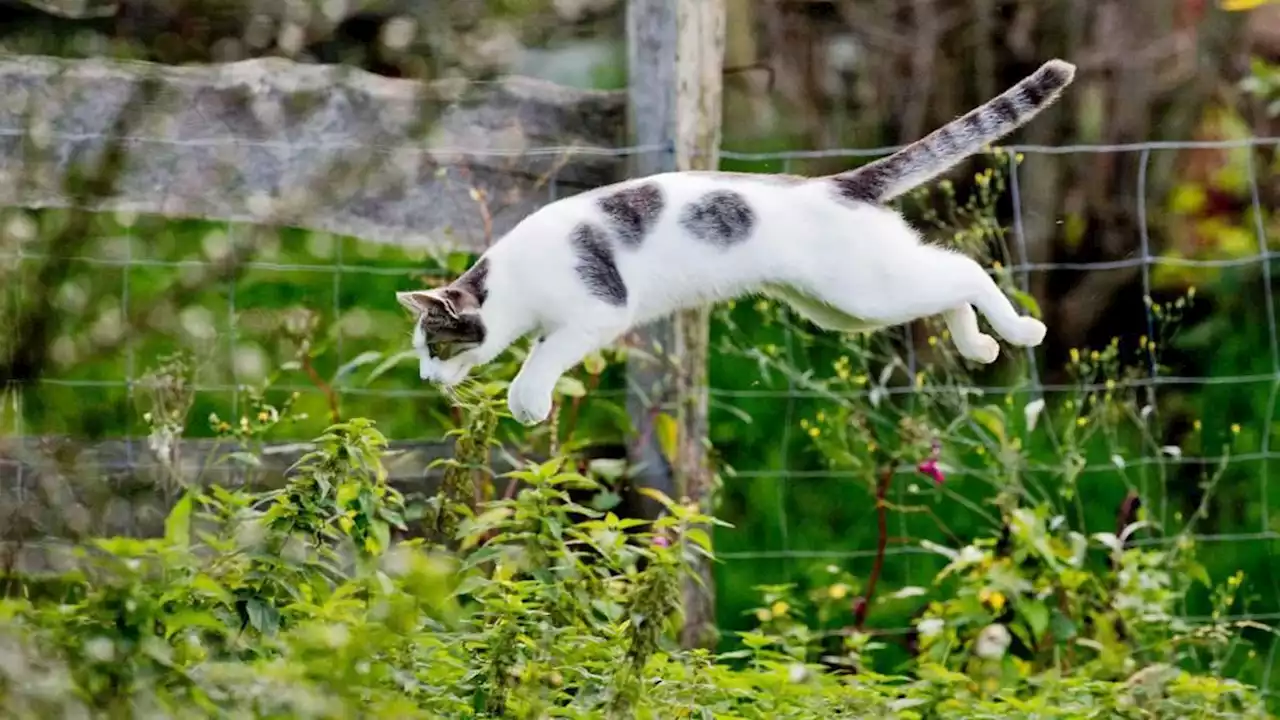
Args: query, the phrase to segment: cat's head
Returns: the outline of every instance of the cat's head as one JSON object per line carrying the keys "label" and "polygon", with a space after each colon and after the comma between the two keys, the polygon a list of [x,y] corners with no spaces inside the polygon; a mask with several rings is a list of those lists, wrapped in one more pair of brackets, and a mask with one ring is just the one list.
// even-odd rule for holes
{"label": "cat's head", "polygon": [[480,344],[485,340],[486,328],[480,313],[481,300],[466,288],[452,285],[431,290],[396,292],[396,298],[399,304],[414,314],[416,319],[413,335],[413,346],[418,349],[426,348],[433,358],[445,359]]}

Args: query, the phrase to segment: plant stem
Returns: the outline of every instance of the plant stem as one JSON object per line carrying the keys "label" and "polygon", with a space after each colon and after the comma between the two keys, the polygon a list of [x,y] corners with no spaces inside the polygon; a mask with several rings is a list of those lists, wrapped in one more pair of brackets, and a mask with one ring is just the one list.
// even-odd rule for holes
{"label": "plant stem", "polygon": [[867,589],[863,597],[863,601],[857,613],[855,626],[857,630],[862,631],[870,611],[870,607],[878,581],[882,571],[888,542],[887,519],[887,504],[886,499],[888,487],[893,475],[893,464],[884,467],[881,472],[876,487],[876,506],[878,533],[877,538],[877,548],[872,569],[868,579]]}

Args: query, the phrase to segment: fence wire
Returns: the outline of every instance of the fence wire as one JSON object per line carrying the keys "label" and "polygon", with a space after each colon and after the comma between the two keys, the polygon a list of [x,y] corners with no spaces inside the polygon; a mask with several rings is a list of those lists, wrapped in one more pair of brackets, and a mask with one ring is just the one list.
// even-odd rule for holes
{"label": "fence wire", "polygon": [[[1247,177],[1258,252],[1246,257],[1175,258],[1154,254],[1151,243],[1147,203],[1147,186],[1152,152],[1216,149],[1223,150],[1280,146],[1280,138],[1263,137],[1237,140],[1135,143],[1103,145],[1011,145],[1004,148],[1027,156],[1114,153],[1138,153],[1139,159],[1136,186],[1138,233],[1133,239],[1134,256],[1096,262],[1028,263],[1024,215],[1037,209],[1025,207],[1019,165],[1011,161],[1008,173],[1013,212],[1012,237],[1019,260],[1010,270],[1023,291],[1029,291],[1032,272],[1092,272],[1140,267],[1144,295],[1151,296],[1153,269],[1163,266],[1217,268],[1258,266],[1263,280],[1271,372],[1197,377],[1161,375],[1153,359],[1146,378],[1121,382],[1120,387],[1140,387],[1153,393],[1163,387],[1253,386],[1268,394],[1268,416],[1255,419],[1263,428],[1259,450],[1229,457],[1156,454],[1126,459],[1129,466],[1213,465],[1221,462],[1258,463],[1258,487],[1252,497],[1261,507],[1259,527],[1241,532],[1196,534],[1195,540],[1215,547],[1235,543],[1265,544],[1269,555],[1280,536],[1271,526],[1269,482],[1274,460],[1280,459],[1280,451],[1272,448],[1270,438],[1280,380],[1280,355],[1270,265],[1278,253],[1269,247],[1256,161],[1249,152]],[[781,547],[718,553],[728,566],[765,560],[796,561],[867,559],[875,555],[875,549],[844,550],[795,546],[793,528],[806,520],[787,515],[787,499],[795,481],[839,481],[853,478],[853,473],[797,469],[784,450],[777,467],[737,471],[727,482],[765,480],[776,482]],[[326,274],[332,277],[332,313],[341,318],[344,288],[358,287],[365,276],[406,277],[422,275],[421,267],[374,265],[344,255],[340,241],[333,263],[285,263],[251,259],[242,265],[249,270]],[[130,268],[160,268],[178,272],[205,262],[139,257],[135,245],[141,241],[131,233],[123,257],[75,257],[74,262],[92,267],[122,268],[121,314],[131,317],[134,290],[129,283]],[[779,401],[785,421],[783,447],[789,447],[799,402],[827,396],[789,382],[785,389],[720,387],[712,376],[711,398],[726,401],[755,398]],[[722,160],[768,164],[781,172],[792,172],[797,161],[883,156],[898,147],[867,149],[852,148],[764,153],[721,151]],[[569,147],[547,147],[519,153],[484,148],[447,150],[476,158],[521,154],[562,155],[583,151],[623,158],[641,153],[669,152],[671,148],[642,146],[600,150]],[[964,388],[990,394],[1043,395],[1082,389],[1079,385],[1046,383],[1035,350],[1027,350],[1031,385]],[[43,378],[42,385],[79,388],[133,389],[139,379],[135,352],[126,344],[126,372],[123,378]],[[339,388],[341,396],[405,399],[439,396],[439,391],[426,385],[413,389]],[[227,284],[227,324],[232,324],[246,305],[234,281]],[[1229,619],[1280,622],[1273,592],[1271,606],[1254,613],[1243,613]],[[917,545],[891,545],[884,553],[908,562],[910,557],[931,554]],[[233,382],[197,385],[197,392],[229,393],[237,405],[239,385]],[[955,392],[954,388],[893,387],[889,393]],[[43,256],[19,246],[16,262],[43,260]],[[1086,473],[1111,471],[1114,466],[1103,464],[1084,467]],[[1152,310],[1146,307],[1148,335],[1154,338]],[[907,502],[901,482],[894,484],[899,504]],[[793,353],[794,339],[788,331],[785,353]],[[281,389],[308,392],[313,386],[285,386]],[[906,536],[905,514],[899,514],[899,531]],[[912,476],[916,469],[905,465],[896,472]],[[913,376],[917,360],[913,351],[908,358]],[[339,345],[339,364],[350,359]],[[855,399],[866,396],[865,391],[840,396]],[[234,341],[228,338],[226,352],[235,354]],[[130,138],[137,145],[147,145],[149,138]],[[386,297],[370,297],[368,303],[385,303]],[[1187,621],[1204,623],[1208,618],[1191,616]],[[619,395],[624,391],[600,391],[600,395]],[[1138,541],[1159,544],[1168,538]],[[1268,656],[1268,680],[1274,652]],[[143,462],[131,451],[130,462]]]}

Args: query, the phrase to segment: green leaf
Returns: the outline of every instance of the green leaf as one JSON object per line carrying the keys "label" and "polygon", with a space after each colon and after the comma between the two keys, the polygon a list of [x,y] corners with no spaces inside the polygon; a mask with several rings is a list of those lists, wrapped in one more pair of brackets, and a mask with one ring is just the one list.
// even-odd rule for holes
{"label": "green leaf", "polygon": [[253,628],[264,635],[271,636],[277,631],[279,623],[279,614],[276,608],[258,598],[252,598],[246,602],[246,612],[249,623]]}
{"label": "green leaf", "polygon": [[679,430],[678,422],[674,417],[666,413],[659,413],[654,419],[654,434],[657,439],[662,450],[669,463],[675,465],[677,461]]}
{"label": "green leaf", "polygon": [[1072,639],[1077,635],[1077,631],[1075,623],[1068,617],[1056,609],[1052,611],[1052,618],[1050,624],[1050,628],[1057,643],[1064,643]]}
{"label": "green leaf", "polygon": [[189,492],[184,492],[167,517],[165,523],[165,539],[170,545],[183,548],[188,548],[190,539],[190,523],[193,505],[193,495]]}
{"label": "green leaf", "polygon": [[709,553],[712,545],[710,537],[706,531],[700,528],[687,528],[684,532],[685,537],[693,542]]}
{"label": "green leaf", "polygon": [[260,458],[252,453],[240,451],[230,453],[225,456],[226,459],[241,463],[250,467],[261,467],[262,463]]}
{"label": "green leaf", "polygon": [[343,380],[357,369],[363,366],[377,361],[383,357],[382,353],[375,351],[366,351],[340,366],[333,377],[332,384],[336,385],[340,384]]}
{"label": "green leaf", "polygon": [[973,407],[970,412],[970,417],[975,421],[991,432],[1003,443],[1005,439],[1005,424],[1003,418],[1003,414],[998,407],[991,405],[981,407]]}
{"label": "green leaf", "polygon": [[1036,299],[1029,293],[1013,288],[1009,293],[1028,310],[1032,317],[1038,319],[1042,319],[1042,311]]}
{"label": "green leaf", "polygon": [[619,494],[611,490],[606,489],[595,495],[591,502],[591,506],[595,509],[601,511],[611,510],[619,505],[622,499]]}
{"label": "green leaf", "polygon": [[664,493],[654,488],[646,487],[636,488],[637,492],[658,502],[669,510],[675,508],[675,503]]}
{"label": "green leaf", "polygon": [[343,483],[339,488],[335,500],[335,504],[341,508],[345,508],[360,495],[360,486],[353,482],[348,481]]}
{"label": "green leaf", "polygon": [[607,363],[601,351],[596,350],[586,356],[582,362],[584,368],[590,375],[599,375],[606,369]]}
{"label": "green leaf", "polygon": [[371,528],[372,534],[378,545],[376,553],[385,552],[390,546],[390,529],[387,523],[375,520],[371,524]]}
{"label": "green leaf", "polygon": [[616,480],[622,477],[625,473],[627,469],[627,461],[624,459],[610,458],[598,458],[590,461],[588,467],[590,471],[603,477],[609,480]]}
{"label": "green leaf", "polygon": [[216,616],[209,612],[186,608],[164,618],[165,635],[166,640],[172,637],[175,633],[192,628],[197,628],[226,631],[226,627]]}
{"label": "green leaf", "polygon": [[1193,561],[1188,564],[1187,569],[1188,575],[1194,580],[1207,588],[1212,588],[1212,582],[1205,566],[1198,562]]}
{"label": "green leaf", "polygon": [[369,376],[365,380],[366,384],[371,383],[396,366],[408,359],[412,359],[416,362],[418,358],[418,353],[415,349],[410,349],[395,353],[387,358],[370,372]]}
{"label": "green leaf", "polygon": [[567,397],[576,398],[585,396],[587,392],[586,386],[580,381],[570,376],[565,375],[560,377],[557,381],[555,387],[556,392]]}
{"label": "green leaf", "polygon": [[1049,627],[1050,617],[1048,608],[1041,602],[1037,600],[1030,600],[1017,603],[1017,611],[1027,622],[1035,639],[1039,639]]}

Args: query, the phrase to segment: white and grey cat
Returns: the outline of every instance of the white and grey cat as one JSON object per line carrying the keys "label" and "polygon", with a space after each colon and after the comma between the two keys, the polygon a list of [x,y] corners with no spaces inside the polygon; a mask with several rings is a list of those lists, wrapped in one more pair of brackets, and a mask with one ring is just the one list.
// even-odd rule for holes
{"label": "white and grey cat", "polygon": [[[669,172],[621,182],[553,202],[526,217],[453,283],[437,289],[397,293],[397,301],[415,314],[413,343],[420,353],[420,378],[448,385],[459,383],[474,367],[488,363],[519,338],[534,332],[539,336],[510,387],[507,401],[514,418],[531,425],[549,417],[556,380],[592,351],[612,343],[631,328],[692,306],[763,292],[783,300],[820,327],[843,332],[867,331],[941,314],[962,356],[986,364],[999,355],[998,341],[979,330],[975,307],[1003,339],[1016,346],[1038,346],[1047,332],[1043,322],[1020,315],[979,263],[954,251],[923,243],[920,235],[884,203],[937,176],[1017,128],[1055,101],[1075,75],[1074,65],[1054,59],[999,96],[892,155],[848,172],[815,178],[718,172]],[[466,348],[448,359],[432,357],[429,346],[448,342]]]}

